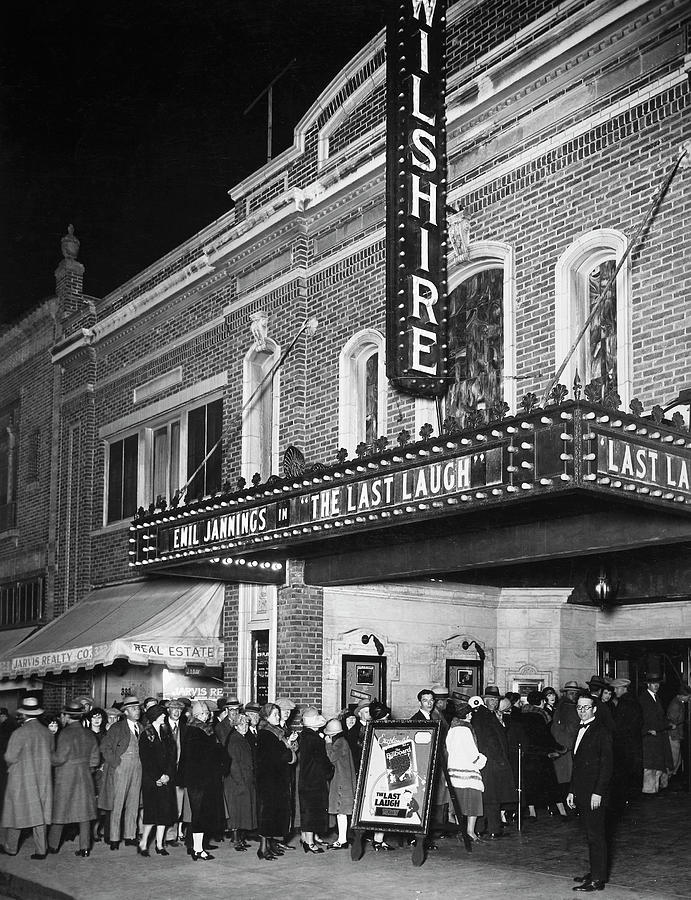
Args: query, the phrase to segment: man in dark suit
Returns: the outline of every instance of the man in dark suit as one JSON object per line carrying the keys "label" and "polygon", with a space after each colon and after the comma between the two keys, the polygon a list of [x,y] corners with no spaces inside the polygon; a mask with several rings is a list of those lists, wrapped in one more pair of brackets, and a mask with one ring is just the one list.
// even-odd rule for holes
{"label": "man in dark suit", "polygon": [[605,828],[605,806],[613,769],[612,736],[610,730],[597,720],[597,708],[593,697],[585,696],[578,699],[576,708],[580,721],[580,725],[573,753],[573,768],[570,792],[567,797],[567,805],[578,810],[589,848],[590,870],[587,874],[574,880],[583,882],[572,889],[576,891],[590,892],[603,890],[607,877],[607,848]]}

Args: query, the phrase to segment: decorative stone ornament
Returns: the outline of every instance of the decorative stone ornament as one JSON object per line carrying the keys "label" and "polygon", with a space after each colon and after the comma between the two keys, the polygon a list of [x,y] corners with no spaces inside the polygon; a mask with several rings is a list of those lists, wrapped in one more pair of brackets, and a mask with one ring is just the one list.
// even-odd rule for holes
{"label": "decorative stone ornament", "polygon": [[256,351],[265,351],[267,347],[268,319],[268,315],[264,310],[260,310],[250,315],[250,328],[253,340],[252,349]]}
{"label": "decorative stone ornament", "polygon": [[68,225],[67,233],[61,240],[61,248],[63,256],[66,260],[72,259],[73,260],[77,259],[80,247],[80,242],[74,233],[74,225]]}
{"label": "decorative stone ornament", "polygon": [[457,200],[455,203],[448,206],[450,214],[447,220],[447,224],[449,239],[455,255],[456,262],[460,263],[469,261],[470,255],[470,221],[465,214],[465,210]]}

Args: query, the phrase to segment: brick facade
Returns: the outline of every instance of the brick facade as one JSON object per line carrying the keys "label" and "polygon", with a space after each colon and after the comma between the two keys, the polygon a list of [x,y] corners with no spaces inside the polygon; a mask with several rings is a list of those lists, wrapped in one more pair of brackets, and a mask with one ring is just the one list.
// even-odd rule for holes
{"label": "brick facade", "polygon": [[[172,415],[182,391],[213,382],[223,401],[222,479],[234,485],[241,472],[241,419],[244,359],[251,347],[251,314],[266,311],[270,337],[284,352],[307,317],[317,316],[318,333],[301,336],[280,371],[279,457],[290,444],[301,448],[308,462],[333,461],[339,434],[339,353],[356,332],[385,327],[384,49],[381,34],[298,123],[295,145],[231,190],[235,208],[102,299],[83,296],[84,265],[68,257],[56,271],[57,295],[2,335],[0,406],[20,402],[17,527],[0,536],[0,571],[4,580],[38,572],[46,575],[48,617],[67,611],[93,587],[128,580],[128,522],[104,525],[107,441]],[[462,0],[449,4],[447,118],[450,198],[462,204],[471,225],[471,247],[499,243],[514,257],[515,349],[517,397],[544,389],[555,366],[555,267],[560,256],[582,233],[608,228],[631,236],[669,165],[689,138],[688,13],[681,1],[642,5],[617,14],[614,0],[473,3]],[[684,304],[691,288],[688,266],[689,168],[681,168],[631,264],[631,344],[633,391],[646,408],[670,401],[691,375],[691,332]],[[287,586],[278,590],[275,689],[299,702],[321,704],[324,633],[321,589],[302,583],[300,560],[290,560]],[[228,584],[224,612],[226,691],[237,689],[239,589]],[[386,397],[389,442],[403,429],[416,432],[416,403],[389,386]],[[134,390],[179,368],[182,374],[141,402]],[[466,264],[449,253],[449,276],[461,280]]]}

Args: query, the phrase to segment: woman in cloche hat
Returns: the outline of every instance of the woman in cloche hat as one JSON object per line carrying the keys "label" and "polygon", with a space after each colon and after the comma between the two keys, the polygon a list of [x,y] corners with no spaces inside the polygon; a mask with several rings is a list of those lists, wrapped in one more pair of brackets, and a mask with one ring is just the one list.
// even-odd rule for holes
{"label": "woman in cloche hat", "polygon": [[325,724],[324,731],[327,755],[334,768],[334,774],[329,787],[329,800],[328,811],[330,815],[335,815],[338,829],[338,839],[331,845],[331,849],[344,849],[348,847],[347,836],[348,816],[352,815],[353,811],[356,782],[356,774],[351,751],[345,736],[342,723],[339,718],[332,718]]}
{"label": "woman in cloche hat", "polygon": [[[301,827],[302,831],[301,842],[305,853],[323,853],[323,847],[316,844],[315,837],[326,833],[328,829],[328,816],[329,782],[334,773],[334,767],[328,758],[321,730],[326,724],[325,718],[313,707],[307,707],[303,713],[302,719],[303,729],[299,739],[299,758],[300,762],[298,782]],[[326,843],[317,837],[321,845]]]}

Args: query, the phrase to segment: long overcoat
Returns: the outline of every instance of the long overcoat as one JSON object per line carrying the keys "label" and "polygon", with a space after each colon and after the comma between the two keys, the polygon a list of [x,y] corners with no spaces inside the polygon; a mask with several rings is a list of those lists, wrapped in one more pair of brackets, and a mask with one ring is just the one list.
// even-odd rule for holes
{"label": "long overcoat", "polygon": [[184,733],[182,749],[177,771],[177,784],[187,789],[191,814],[191,826],[193,832],[208,832],[215,835],[223,830],[222,772],[223,760],[223,749],[218,743],[214,733],[196,724],[193,720],[187,727]]}
{"label": "long overcoat", "polygon": [[473,711],[472,722],[479,751],[487,757],[487,762],[482,772],[484,787],[484,795],[485,803],[508,803],[516,801],[516,787],[509,757],[508,735],[505,728],[498,720],[495,714],[482,705]]}
{"label": "long overcoat", "polygon": [[[668,735],[669,725],[662,705],[659,700],[654,700],[649,691],[645,690],[639,695],[639,701],[642,714],[642,755],[644,768],[663,772],[673,767],[672,758]],[[655,735],[647,734],[651,730],[657,731]]]}
{"label": "long overcoat", "polygon": [[258,810],[258,830],[260,835],[267,837],[280,837],[286,835],[290,828],[291,814],[291,766],[295,761],[295,754],[278,735],[272,726],[266,726],[258,731],[256,767]]}
{"label": "long overcoat", "polygon": [[53,736],[47,728],[35,719],[30,719],[21,727],[12,733],[4,756],[9,770],[2,817],[0,823],[2,827],[22,829],[52,823],[52,774],[51,755]]}
{"label": "long overcoat", "polygon": [[328,812],[333,815],[343,814],[351,815],[353,810],[356,782],[356,773],[350,747],[345,735],[337,735],[331,742],[326,744],[327,755],[334,768],[334,774],[329,786]]}
{"label": "long overcoat", "polygon": [[226,802],[228,828],[233,829],[254,830],[257,826],[257,805],[253,750],[250,744],[241,733],[234,729],[228,735],[225,748],[230,764],[229,773],[224,780],[224,794]]}
{"label": "long overcoat", "polygon": [[108,730],[102,740],[100,749],[103,762],[103,769],[98,803],[99,809],[112,810],[115,786],[114,782],[115,774],[122,756],[127,750],[131,737],[131,732],[126,718],[122,718]]}
{"label": "long overcoat", "polygon": [[92,773],[100,764],[100,751],[97,738],[91,730],[83,727],[79,720],[68,723],[58,734],[55,749],[52,754],[52,761],[54,768],[53,823],[63,824],[89,821],[96,818],[97,812],[94,782]]}
{"label": "long overcoat", "polygon": [[567,785],[571,782],[573,758],[572,752],[578,732],[580,723],[576,709],[576,704],[564,697],[556,704],[551,725],[551,733],[557,743],[565,748],[561,755],[553,760],[553,764],[558,784]]}
{"label": "long overcoat", "polygon": [[[177,747],[174,739],[168,728],[161,728],[160,735],[152,725],[148,725],[139,736],[139,753],[142,766],[142,800],[144,824],[170,825],[177,821],[178,814],[175,787],[177,760]],[[168,782],[160,785],[155,784],[163,774],[168,776]]]}
{"label": "long overcoat", "polygon": [[614,778],[619,789],[623,788],[626,795],[639,791],[643,767],[642,744],[642,714],[640,706],[635,697],[626,692],[618,700],[613,709],[614,730],[613,735],[614,761]]}
{"label": "long overcoat", "polygon": [[549,757],[550,753],[558,752],[562,749],[553,737],[547,720],[540,709],[528,706],[522,709],[520,716],[524,739],[523,748],[522,785],[522,800],[524,805],[546,805],[560,801],[561,797],[552,761]]}
{"label": "long overcoat", "polygon": [[300,763],[298,788],[300,808],[300,823],[303,830],[323,834],[328,829],[328,818],[329,782],[333,775],[334,768],[327,756],[324,739],[314,730],[303,727],[299,740],[299,759]]}

